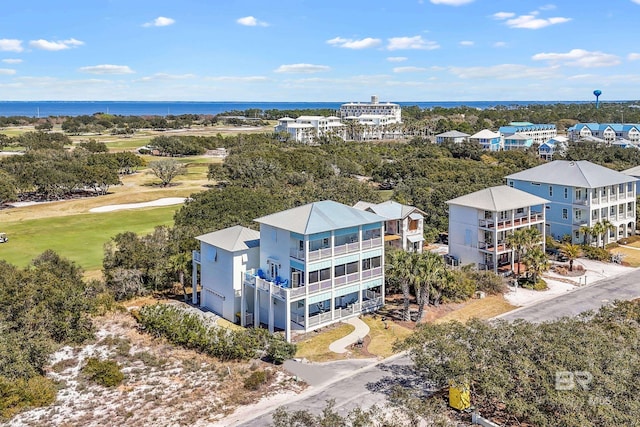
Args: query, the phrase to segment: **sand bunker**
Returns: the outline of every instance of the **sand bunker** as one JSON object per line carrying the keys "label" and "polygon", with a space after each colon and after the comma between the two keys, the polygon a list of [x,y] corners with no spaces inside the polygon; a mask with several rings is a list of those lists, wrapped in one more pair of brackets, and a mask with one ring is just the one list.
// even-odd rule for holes
{"label": "sand bunker", "polygon": [[137,203],[124,204],[103,206],[90,209],[89,211],[95,213],[101,213],[127,209],[135,209],[149,207],[170,206],[168,205],[182,204],[187,199],[183,197],[172,197],[170,198],[163,198],[153,201]]}

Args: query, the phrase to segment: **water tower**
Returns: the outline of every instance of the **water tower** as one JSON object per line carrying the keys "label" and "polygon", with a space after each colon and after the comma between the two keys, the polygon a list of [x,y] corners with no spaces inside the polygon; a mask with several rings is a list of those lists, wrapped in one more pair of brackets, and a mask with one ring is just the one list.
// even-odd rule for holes
{"label": "water tower", "polygon": [[594,90],[593,93],[595,95],[596,99],[596,109],[598,109],[599,105],[599,96],[602,94],[601,90]]}

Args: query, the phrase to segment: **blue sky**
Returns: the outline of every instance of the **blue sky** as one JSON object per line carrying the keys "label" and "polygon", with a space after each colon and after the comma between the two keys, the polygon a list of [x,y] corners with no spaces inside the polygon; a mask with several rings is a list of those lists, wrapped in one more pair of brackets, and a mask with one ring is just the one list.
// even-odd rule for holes
{"label": "blue sky", "polygon": [[640,100],[640,25],[640,0],[560,0],[552,3],[526,0],[354,0],[348,1],[180,0],[31,0],[4,4],[0,20],[0,100],[156,100],[231,101],[366,101],[375,93],[384,101],[561,100],[591,100],[593,89],[602,89],[602,100]]}

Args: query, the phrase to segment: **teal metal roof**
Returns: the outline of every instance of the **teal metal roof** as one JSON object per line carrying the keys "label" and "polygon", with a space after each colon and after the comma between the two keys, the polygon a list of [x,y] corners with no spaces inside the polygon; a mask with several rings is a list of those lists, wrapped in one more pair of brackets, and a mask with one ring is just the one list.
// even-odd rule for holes
{"label": "teal metal roof", "polygon": [[358,209],[330,200],[326,200],[308,204],[255,219],[256,222],[268,225],[285,230],[305,235],[353,227],[380,222],[384,222],[385,218],[376,214]]}

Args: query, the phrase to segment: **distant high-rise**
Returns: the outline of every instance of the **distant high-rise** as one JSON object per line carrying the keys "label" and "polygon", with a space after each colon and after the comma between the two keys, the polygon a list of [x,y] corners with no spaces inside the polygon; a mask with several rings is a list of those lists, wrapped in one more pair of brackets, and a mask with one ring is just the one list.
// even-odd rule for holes
{"label": "distant high-rise", "polygon": [[387,116],[387,123],[402,123],[401,112],[401,108],[399,104],[391,103],[390,102],[380,103],[377,95],[371,95],[371,102],[353,102],[342,104],[339,113],[342,120],[351,119],[357,119],[361,116]]}

